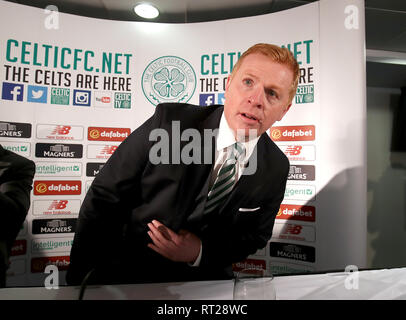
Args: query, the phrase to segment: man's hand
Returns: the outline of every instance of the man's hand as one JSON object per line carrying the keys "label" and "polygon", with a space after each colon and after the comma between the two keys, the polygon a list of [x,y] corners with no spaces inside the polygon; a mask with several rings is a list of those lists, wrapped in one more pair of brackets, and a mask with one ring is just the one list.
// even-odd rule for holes
{"label": "man's hand", "polygon": [[154,219],[148,226],[151,230],[147,232],[153,242],[153,243],[148,244],[148,247],[165,257],[173,261],[180,262],[194,263],[200,252],[201,241],[196,235],[186,230],[180,230],[179,233],[176,233],[161,223]]}

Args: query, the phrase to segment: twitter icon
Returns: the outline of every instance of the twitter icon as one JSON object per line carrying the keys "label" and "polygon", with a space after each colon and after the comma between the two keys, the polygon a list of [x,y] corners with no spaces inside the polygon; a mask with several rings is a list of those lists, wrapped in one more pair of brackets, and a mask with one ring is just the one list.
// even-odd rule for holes
{"label": "twitter icon", "polygon": [[47,103],[47,94],[48,92],[47,87],[41,86],[36,86],[30,85],[28,86],[27,97],[27,101],[30,102],[43,103]]}

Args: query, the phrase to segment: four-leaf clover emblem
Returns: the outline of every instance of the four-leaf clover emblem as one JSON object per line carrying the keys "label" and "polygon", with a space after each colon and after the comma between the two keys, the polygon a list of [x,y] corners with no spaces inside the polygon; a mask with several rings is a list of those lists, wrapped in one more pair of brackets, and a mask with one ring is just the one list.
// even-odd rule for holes
{"label": "four-leaf clover emblem", "polygon": [[154,74],[154,78],[157,82],[153,86],[156,91],[163,97],[177,97],[185,88],[183,82],[185,78],[184,74],[178,69],[174,68],[169,72],[168,68],[164,67],[158,72]]}

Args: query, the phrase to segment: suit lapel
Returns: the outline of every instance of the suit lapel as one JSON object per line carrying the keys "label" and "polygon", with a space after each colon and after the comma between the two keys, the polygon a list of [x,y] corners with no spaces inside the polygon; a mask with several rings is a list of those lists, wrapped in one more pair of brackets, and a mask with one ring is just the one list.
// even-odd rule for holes
{"label": "suit lapel", "polygon": [[[200,122],[197,128],[201,136],[202,158],[202,164],[189,164],[191,165],[182,164],[185,170],[181,180],[179,191],[182,201],[178,201],[177,211],[180,215],[180,217],[187,217],[188,223],[192,225],[198,225],[202,217],[202,214],[208,191],[208,188],[210,177],[214,163],[215,155],[215,138],[213,135],[209,136],[206,132],[206,140],[205,138],[204,129],[213,131],[218,128],[221,116],[223,111],[223,106],[214,110],[204,121]],[[203,155],[207,155],[210,154],[210,157],[204,161]]]}

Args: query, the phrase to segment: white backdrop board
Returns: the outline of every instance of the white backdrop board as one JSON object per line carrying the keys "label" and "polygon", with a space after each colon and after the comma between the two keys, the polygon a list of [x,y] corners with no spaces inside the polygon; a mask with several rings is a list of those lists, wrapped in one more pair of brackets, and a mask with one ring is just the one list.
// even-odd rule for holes
{"label": "white backdrop board", "polygon": [[[164,24],[99,20],[48,11],[0,1],[0,72],[1,88],[0,111],[0,144],[35,161],[37,168],[29,213],[13,249],[7,285],[42,285],[46,276],[44,269],[47,264],[54,264],[63,272],[69,264],[69,255],[79,209],[88,188],[102,166],[122,140],[153,114],[156,104],[160,102],[187,102],[201,106],[223,102],[225,81],[240,54],[254,43],[267,42],[287,47],[295,54],[301,69],[300,83],[292,108],[281,122],[275,124],[269,134],[292,162],[284,201],[278,214],[271,243],[244,262],[235,265],[235,271],[245,265],[264,265],[275,273],[311,271],[344,268],[350,264],[365,268],[366,252],[365,66],[363,2],[359,0],[343,1],[324,0],[289,10],[255,17],[203,23],[181,24]],[[61,272],[61,283],[65,280]]]}

